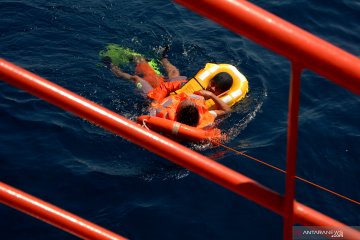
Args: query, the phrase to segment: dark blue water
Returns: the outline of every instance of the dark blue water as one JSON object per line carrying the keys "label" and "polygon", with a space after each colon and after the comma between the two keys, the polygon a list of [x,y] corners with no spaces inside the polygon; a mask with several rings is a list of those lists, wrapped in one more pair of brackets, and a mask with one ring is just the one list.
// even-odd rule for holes
{"label": "dark blue water", "polygon": [[[271,212],[143,149],[0,81],[0,172],[1,180],[129,238],[140,239],[282,239],[282,218]],[[230,63],[237,66],[249,78],[250,94],[219,127],[232,134],[226,145],[280,167],[285,167],[289,61],[240,36],[234,34],[176,4],[165,0],[103,1],[97,0],[79,1],[1,1],[0,2],[0,56],[132,119],[145,112],[146,104],[132,84],[114,77],[109,71],[99,65],[98,52],[108,43],[117,43],[152,57],[156,56],[156,50],[165,42],[171,42],[170,59],[188,76],[193,75],[208,62]],[[303,74],[300,115],[298,175],[360,201],[360,163],[360,97],[310,72]],[[358,56],[360,55],[360,2],[351,0],[275,1],[252,1],[305,29]],[[1,239],[76,239],[75,237],[7,207],[0,205]],[[360,225],[360,207],[298,181],[297,186],[297,200],[351,226]],[[222,148],[195,146],[191,147],[279,192],[284,193],[284,175]]]}

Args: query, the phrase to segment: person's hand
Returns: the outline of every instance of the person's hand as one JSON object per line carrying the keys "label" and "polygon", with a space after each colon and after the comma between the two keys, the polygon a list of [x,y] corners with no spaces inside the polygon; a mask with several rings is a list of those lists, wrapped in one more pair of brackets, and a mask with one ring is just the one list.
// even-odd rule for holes
{"label": "person's hand", "polygon": [[112,63],[112,59],[108,56],[106,56],[101,59],[102,63],[106,66],[105,67],[110,69]]}
{"label": "person's hand", "polygon": [[212,92],[205,90],[199,90],[201,91],[197,91],[193,93],[201,96],[202,96],[206,99],[212,98],[213,94]]}
{"label": "person's hand", "polygon": [[170,45],[168,44],[166,44],[166,45],[160,48],[158,54],[159,52],[159,54],[161,58],[161,59],[166,58],[168,58],[168,53],[170,49]]}

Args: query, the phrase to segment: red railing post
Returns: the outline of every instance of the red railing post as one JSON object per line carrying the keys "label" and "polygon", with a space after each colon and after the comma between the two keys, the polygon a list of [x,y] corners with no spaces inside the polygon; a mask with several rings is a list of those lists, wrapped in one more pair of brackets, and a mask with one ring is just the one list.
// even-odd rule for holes
{"label": "red railing post", "polygon": [[293,62],[291,69],[291,74],[289,96],[288,124],[287,143],[286,170],[286,182],[284,204],[284,226],[283,230],[284,234],[284,240],[292,240],[292,229],[294,222],[294,209],[295,187],[296,166],[297,154],[298,132],[298,117],[300,101],[300,88],[301,74],[302,68],[297,64]]}

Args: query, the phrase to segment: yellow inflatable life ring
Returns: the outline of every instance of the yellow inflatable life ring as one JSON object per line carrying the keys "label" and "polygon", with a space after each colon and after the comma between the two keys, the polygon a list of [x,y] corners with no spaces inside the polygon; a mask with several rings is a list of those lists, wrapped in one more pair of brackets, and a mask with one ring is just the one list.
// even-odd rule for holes
{"label": "yellow inflatable life ring", "polygon": [[[225,102],[228,106],[232,106],[238,102],[243,99],[248,91],[248,81],[244,75],[235,67],[229,64],[219,64],[207,63],[204,69],[202,69],[179,90],[175,91],[175,93],[179,93],[184,92],[190,94],[203,89],[206,89],[209,84],[210,80],[217,74],[221,72],[225,72],[231,75],[233,79],[233,83],[229,90],[219,95],[220,99]],[[216,104],[210,99],[206,101],[207,108],[211,109]]]}

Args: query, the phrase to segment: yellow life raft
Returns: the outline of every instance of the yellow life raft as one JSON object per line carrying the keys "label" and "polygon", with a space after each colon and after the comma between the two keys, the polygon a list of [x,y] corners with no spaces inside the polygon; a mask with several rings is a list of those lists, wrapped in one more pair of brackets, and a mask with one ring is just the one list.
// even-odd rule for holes
{"label": "yellow life raft", "polygon": [[[206,89],[209,84],[210,80],[218,73],[225,72],[231,75],[233,80],[233,83],[229,90],[217,96],[223,101],[230,107],[238,102],[243,99],[248,91],[248,81],[242,73],[237,70],[237,68],[229,64],[219,64],[207,63],[204,69],[202,69],[179,90],[175,91],[176,94],[183,92],[191,94],[197,91],[201,90]],[[214,101],[209,98],[206,102],[207,107],[210,109],[215,105]]]}

